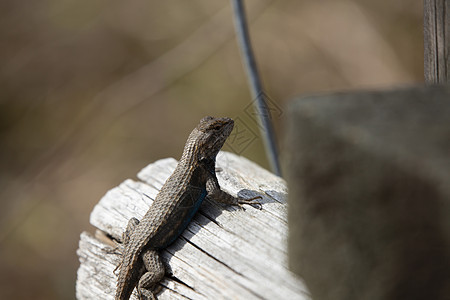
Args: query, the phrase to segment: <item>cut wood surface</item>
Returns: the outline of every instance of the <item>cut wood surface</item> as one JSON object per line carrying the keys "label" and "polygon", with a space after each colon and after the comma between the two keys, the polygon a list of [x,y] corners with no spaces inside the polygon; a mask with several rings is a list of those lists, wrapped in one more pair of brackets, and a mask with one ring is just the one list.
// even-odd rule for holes
{"label": "cut wood surface", "polygon": [[[162,251],[162,257],[170,267],[174,278],[166,277],[161,284],[163,288],[157,295],[158,299],[310,299],[302,281],[294,276],[287,268],[286,242],[287,238],[286,204],[287,190],[285,181],[246,159],[231,153],[221,152],[217,159],[218,179],[222,189],[233,195],[244,197],[261,196],[262,210],[245,204],[245,210],[234,207],[225,206],[206,200],[184,233],[169,247]],[[77,276],[76,293],[78,299],[113,299],[116,287],[117,277],[113,272],[120,260],[119,254],[110,254],[104,250],[111,249],[111,241],[108,237],[119,238],[131,217],[142,218],[163,184],[178,163],[175,159],[170,158],[157,161],[144,168],[138,175],[139,181],[128,179],[105,195],[96,206],[91,214],[90,223],[99,229],[95,235],[85,232],[81,234],[78,252],[80,264]],[[135,290],[131,299],[137,299]]]}

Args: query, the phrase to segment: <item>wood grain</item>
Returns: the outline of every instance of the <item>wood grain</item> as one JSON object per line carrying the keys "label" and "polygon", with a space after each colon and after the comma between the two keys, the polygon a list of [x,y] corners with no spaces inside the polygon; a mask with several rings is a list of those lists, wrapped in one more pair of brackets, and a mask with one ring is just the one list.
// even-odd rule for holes
{"label": "wood grain", "polygon": [[[263,210],[246,205],[244,210],[205,201],[199,212],[179,239],[161,254],[170,267],[177,280],[166,278],[162,283],[163,289],[157,296],[161,299],[310,299],[302,282],[287,270],[286,242],[287,238],[286,205],[287,191],[285,181],[246,159],[230,153],[221,152],[217,160],[219,182],[224,190],[231,194],[246,197],[262,195]],[[104,249],[109,249],[107,236],[120,237],[130,217],[142,218],[164,182],[176,166],[176,160],[170,158],[160,160],[144,168],[138,175],[139,181],[129,179],[107,193],[94,208],[89,222],[100,230],[98,235],[94,236],[86,232],[82,233],[78,253],[80,264],[76,287],[77,299],[113,299],[117,277],[112,273],[119,261],[119,256],[115,254],[107,254]],[[135,292],[131,299],[136,299]]]}

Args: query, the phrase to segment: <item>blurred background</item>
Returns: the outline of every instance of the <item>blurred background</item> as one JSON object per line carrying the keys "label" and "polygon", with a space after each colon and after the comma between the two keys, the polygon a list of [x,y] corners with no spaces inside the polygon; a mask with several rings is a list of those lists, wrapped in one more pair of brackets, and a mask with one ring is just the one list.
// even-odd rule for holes
{"label": "blurred background", "polygon": [[[105,192],[127,178],[133,178],[141,168],[160,158],[180,156],[187,135],[204,115],[227,116],[239,119],[259,135],[256,123],[246,109],[252,102],[233,31],[232,15],[229,1],[190,0],[155,1],[77,0],[21,1],[0,1],[0,230],[0,299],[75,299],[74,288],[78,263],[76,251],[82,230],[95,231],[89,224],[89,213]],[[288,100],[299,95],[351,89],[377,89],[423,82],[422,0],[323,0],[319,1],[291,0],[276,1],[246,0],[253,43],[267,94],[280,111],[273,119],[279,136],[283,133],[283,110]],[[260,138],[256,138],[241,154],[268,168]]]}

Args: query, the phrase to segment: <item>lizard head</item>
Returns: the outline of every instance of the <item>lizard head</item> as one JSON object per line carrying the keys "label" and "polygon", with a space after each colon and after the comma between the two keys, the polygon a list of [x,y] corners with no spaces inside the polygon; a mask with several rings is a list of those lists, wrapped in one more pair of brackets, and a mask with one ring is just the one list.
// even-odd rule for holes
{"label": "lizard head", "polygon": [[195,152],[199,155],[196,157],[200,160],[204,159],[208,160],[212,159],[213,161],[224,144],[226,140],[232,131],[234,125],[234,121],[230,118],[216,118],[208,116],[200,120],[200,122],[196,128],[192,132],[189,139],[195,144]]}

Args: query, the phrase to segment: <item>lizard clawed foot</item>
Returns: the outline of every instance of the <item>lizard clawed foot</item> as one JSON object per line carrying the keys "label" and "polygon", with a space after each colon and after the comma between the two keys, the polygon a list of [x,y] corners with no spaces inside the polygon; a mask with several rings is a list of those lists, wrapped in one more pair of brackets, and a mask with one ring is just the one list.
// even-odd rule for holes
{"label": "lizard clawed foot", "polygon": [[122,264],[122,259],[120,262],[113,271],[113,275],[114,273],[117,277],[119,275],[115,273],[118,271],[116,270],[119,270],[121,268]]}
{"label": "lizard clawed foot", "polygon": [[115,247],[102,248],[104,249],[102,250],[108,254],[117,254],[122,255],[122,252],[123,248],[122,244],[114,240],[113,240]]}
{"label": "lizard clawed foot", "polygon": [[153,293],[152,291],[138,289],[138,299],[141,300],[157,300],[157,299]]}
{"label": "lizard clawed foot", "polygon": [[244,204],[252,205],[253,206],[257,206],[261,211],[262,207],[262,205],[259,201],[255,201],[258,199],[262,199],[262,196],[257,196],[248,199],[238,198],[238,204],[240,208],[245,209],[241,206]]}
{"label": "lizard clawed foot", "polygon": [[[122,245],[119,243],[115,241],[116,246],[115,247],[105,248],[102,249],[105,253],[110,254],[115,254],[122,255]],[[116,274],[116,271],[121,268],[122,262],[121,260],[120,262],[113,271],[114,274],[117,275],[119,274]]]}

